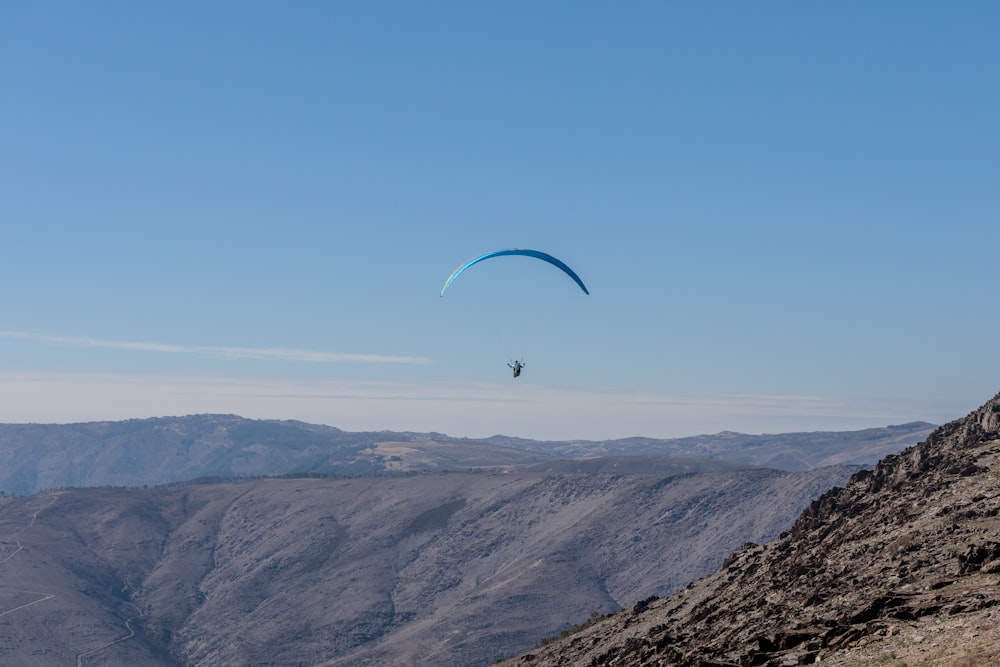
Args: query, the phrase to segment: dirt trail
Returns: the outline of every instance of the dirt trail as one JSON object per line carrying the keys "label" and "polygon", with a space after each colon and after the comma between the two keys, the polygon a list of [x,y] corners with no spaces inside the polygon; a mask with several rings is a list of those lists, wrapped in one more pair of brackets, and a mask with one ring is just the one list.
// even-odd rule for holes
{"label": "dirt trail", "polygon": [[131,624],[133,620],[142,617],[142,612],[133,603],[126,603],[134,609],[136,614],[126,619],[124,623],[126,631],[126,634],[113,640],[104,643],[96,647],[80,653],[76,657],[76,663],[77,667],[84,667],[84,660],[110,647],[130,639],[134,637],[136,633]]}
{"label": "dirt trail", "polygon": [[[58,500],[59,492],[54,492],[49,495],[47,504],[35,510],[27,525],[10,534],[5,539],[0,540],[0,544],[14,545],[13,551],[0,560],[0,564],[8,562],[16,555],[23,551],[23,545],[16,537],[34,526],[40,513],[53,507]],[[55,594],[20,589],[8,588],[7,590],[17,593],[24,593],[41,596],[37,599],[5,610],[0,611],[0,617],[7,615],[30,606],[55,598]]]}

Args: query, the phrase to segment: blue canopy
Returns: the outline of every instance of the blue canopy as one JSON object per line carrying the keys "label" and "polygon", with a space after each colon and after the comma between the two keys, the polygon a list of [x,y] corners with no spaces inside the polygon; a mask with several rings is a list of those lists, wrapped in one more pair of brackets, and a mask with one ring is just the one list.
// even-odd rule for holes
{"label": "blue canopy", "polygon": [[512,255],[520,255],[532,257],[545,261],[559,268],[575,281],[586,295],[590,293],[580,278],[570,267],[560,260],[546,253],[537,250],[516,248],[511,248],[489,252],[470,259],[458,267],[449,277],[442,288],[440,295],[442,298],[450,284],[466,269],[479,262],[494,257]]}

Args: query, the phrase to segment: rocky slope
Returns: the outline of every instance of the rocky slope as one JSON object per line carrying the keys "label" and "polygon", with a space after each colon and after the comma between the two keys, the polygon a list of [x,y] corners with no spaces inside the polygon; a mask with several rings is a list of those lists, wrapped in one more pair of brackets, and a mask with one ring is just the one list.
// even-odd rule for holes
{"label": "rocky slope", "polygon": [[366,478],[257,479],[240,482],[172,485],[146,489],[99,488],[56,491],[0,502],[0,664],[26,667],[60,665],[230,666],[483,665],[527,649],[594,611],[607,614],[653,594],[665,595],[718,568],[724,555],[747,540],[771,540],[827,488],[844,483],[856,469],[842,467],[795,473],[760,469],[673,475],[639,473],[632,462],[611,461],[605,466],[591,460],[587,473],[560,466],[558,470],[499,474],[456,473]]}
{"label": "rocky slope", "polygon": [[929,661],[908,664],[998,665],[1000,645],[994,623],[1000,615],[1000,400],[999,395],[968,416],[935,430],[925,442],[882,460],[873,471],[858,472],[845,487],[833,489],[814,502],[780,538],[762,547],[751,543],[729,556],[721,570],[666,599],[648,600],[565,639],[513,660],[508,664],[537,667],[563,665],[792,665],[813,663],[855,665],[904,663],[903,656]]}

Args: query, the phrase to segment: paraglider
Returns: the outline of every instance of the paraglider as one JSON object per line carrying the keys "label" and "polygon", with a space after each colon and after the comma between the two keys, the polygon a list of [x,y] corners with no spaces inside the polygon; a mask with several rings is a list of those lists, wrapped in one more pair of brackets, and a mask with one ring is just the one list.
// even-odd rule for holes
{"label": "paraglider", "polygon": [[[512,248],[488,252],[470,259],[462,264],[449,276],[441,290],[440,297],[444,296],[445,292],[455,279],[468,268],[484,260],[496,257],[509,256],[525,256],[542,260],[558,268],[576,283],[585,294],[589,295],[589,291],[579,276],[569,266],[559,259],[547,253],[536,250],[520,248]],[[508,365],[515,379],[520,376],[525,365],[523,359],[508,360]]]}
{"label": "paraglider", "polygon": [[518,255],[536,258],[547,262],[559,268],[573,280],[581,288],[584,293],[589,295],[589,291],[580,278],[570,267],[560,260],[547,253],[536,250],[519,248],[512,248],[488,252],[468,260],[457,268],[449,277],[440,292],[440,297],[444,296],[445,292],[454,280],[464,271],[475,264],[487,259],[503,256]]}

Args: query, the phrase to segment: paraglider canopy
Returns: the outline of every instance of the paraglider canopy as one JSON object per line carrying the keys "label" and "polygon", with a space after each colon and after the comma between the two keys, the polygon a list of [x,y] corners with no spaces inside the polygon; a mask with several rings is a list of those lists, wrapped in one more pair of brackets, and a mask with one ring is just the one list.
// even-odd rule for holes
{"label": "paraglider canopy", "polygon": [[484,260],[499,256],[520,255],[536,258],[547,262],[562,270],[582,289],[584,293],[589,295],[589,291],[580,278],[570,267],[560,260],[547,253],[536,250],[519,248],[512,248],[488,252],[468,260],[457,268],[449,277],[442,288],[440,296],[444,296],[445,292],[451,284],[460,274],[473,265]]}

